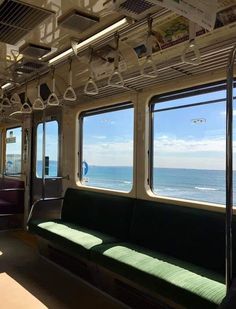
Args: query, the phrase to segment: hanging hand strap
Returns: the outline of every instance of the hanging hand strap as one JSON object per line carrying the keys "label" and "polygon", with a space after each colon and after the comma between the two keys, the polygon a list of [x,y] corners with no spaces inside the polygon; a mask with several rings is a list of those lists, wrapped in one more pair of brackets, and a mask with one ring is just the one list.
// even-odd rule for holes
{"label": "hanging hand strap", "polygon": [[55,92],[55,70],[56,69],[52,68],[52,92],[49,96],[47,100],[47,104],[50,106],[59,106],[60,103],[58,98]]}
{"label": "hanging hand strap", "polygon": [[33,104],[33,110],[44,110],[45,108],[44,102],[43,102],[41,98],[36,98]]}
{"label": "hanging hand strap", "polygon": [[68,75],[69,85],[65,91],[63,96],[64,100],[69,101],[76,101],[77,99],[76,93],[75,92],[72,86],[72,58],[70,58],[69,61],[69,71]]}
{"label": "hanging hand strap", "polygon": [[[152,78],[156,78],[158,75],[157,69],[152,56],[153,52],[153,42],[154,40],[152,26],[153,20],[149,15],[148,20],[148,32],[146,40],[146,59],[141,67],[141,75],[145,77]],[[152,71],[150,73],[149,71],[151,67]]]}
{"label": "hanging hand strap", "polygon": [[22,114],[28,114],[32,113],[32,109],[28,102],[28,96],[27,94],[28,86],[26,81],[25,88],[25,101],[21,108],[21,110],[20,110]]}
{"label": "hanging hand strap", "polygon": [[4,91],[5,90],[1,89],[1,98],[0,96],[1,104],[1,109],[4,108],[10,108],[12,107],[11,104],[10,100],[6,97],[4,95]]}
{"label": "hanging hand strap", "polygon": [[12,55],[15,62],[19,61],[18,60],[18,58],[20,54],[18,50],[16,50],[12,49],[11,52]]}
{"label": "hanging hand strap", "polygon": [[86,84],[85,83],[84,92],[87,95],[97,95],[99,92],[97,85],[95,81],[95,78],[92,66],[93,50],[91,47],[91,52],[89,62],[89,73],[90,75],[88,80]]}
{"label": "hanging hand strap", "polygon": [[84,89],[84,93],[87,95],[97,95],[99,92],[98,88],[93,78],[89,77],[89,78],[86,84]]}
{"label": "hanging hand strap", "polygon": [[30,114],[32,113],[32,109],[28,102],[27,93],[27,83],[25,83],[25,98],[24,102],[21,107],[20,110],[14,112],[9,115],[9,117],[11,117],[15,115],[22,114]]}
{"label": "hanging hand strap", "polygon": [[[196,39],[196,24],[190,21],[189,22],[189,41],[182,54],[181,59],[183,62],[187,64],[198,65],[201,63],[201,58],[200,51],[196,44],[195,37]],[[194,59],[191,59],[187,57],[187,54],[191,52],[195,53],[194,54]]]}
{"label": "hanging hand strap", "polygon": [[33,106],[33,110],[44,110],[45,108],[44,102],[43,101],[41,97],[40,90],[40,78],[38,79],[37,90],[37,97],[34,102],[32,108]]}
{"label": "hanging hand strap", "polygon": [[32,113],[32,109],[28,102],[26,102],[22,105],[20,113],[21,112],[23,114],[28,114]]}
{"label": "hanging hand strap", "polygon": [[11,104],[10,100],[6,97],[4,97],[1,104],[3,108],[11,108],[12,107]]}
{"label": "hanging hand strap", "polygon": [[21,104],[21,100],[18,94],[16,93],[15,93],[11,96],[10,101],[13,105],[17,105]]}
{"label": "hanging hand strap", "polygon": [[115,36],[115,40],[116,46],[114,62],[114,68],[108,80],[108,85],[114,87],[124,87],[124,80],[121,74],[119,67],[119,58],[120,54],[119,49],[119,42],[120,38],[118,33],[116,33]]}

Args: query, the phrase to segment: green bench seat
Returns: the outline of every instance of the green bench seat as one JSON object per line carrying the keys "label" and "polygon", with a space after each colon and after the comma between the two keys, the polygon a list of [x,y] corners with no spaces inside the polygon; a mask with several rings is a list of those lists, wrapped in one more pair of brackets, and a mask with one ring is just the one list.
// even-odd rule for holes
{"label": "green bench seat", "polygon": [[224,283],[224,279],[221,275],[194,265],[157,252],[152,251],[127,243],[119,243],[115,244],[105,244],[91,249],[92,259],[96,264],[101,265],[111,271],[120,275],[146,289],[169,299],[189,309],[205,309],[217,308],[225,296],[226,289]]}
{"label": "green bench seat", "polygon": [[[225,253],[225,218],[224,214],[204,210],[178,206],[114,195],[68,188],[66,192],[60,220],[31,220],[29,224],[29,230],[47,240],[56,247],[74,256],[80,256],[95,263],[96,266],[100,266],[133,282],[135,286],[170,300],[184,308],[191,309],[209,309],[217,308],[224,298],[226,291],[224,283]],[[233,228],[233,233],[236,233],[236,223],[234,217]],[[236,252],[236,242],[233,242],[233,252]]]}
{"label": "green bench seat", "polygon": [[127,239],[133,212],[133,205],[134,199],[126,197],[86,191],[69,188],[65,194],[61,215],[61,219],[53,220],[31,220],[28,224],[29,231],[38,235],[54,244],[64,250],[68,253],[80,255],[84,258],[90,259],[89,251],[92,247],[107,243],[119,241]]}
{"label": "green bench seat", "polygon": [[90,255],[89,251],[90,249],[99,245],[113,242],[113,243],[117,240],[113,237],[87,228],[82,227],[78,225],[60,220],[53,220],[47,221],[39,220],[35,220],[29,224],[29,230],[34,233],[64,249],[68,253],[81,256],[84,258],[89,259]]}

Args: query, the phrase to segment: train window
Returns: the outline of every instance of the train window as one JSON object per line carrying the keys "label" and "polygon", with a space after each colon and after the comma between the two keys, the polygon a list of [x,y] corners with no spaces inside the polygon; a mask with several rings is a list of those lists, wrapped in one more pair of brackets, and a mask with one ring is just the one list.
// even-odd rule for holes
{"label": "train window", "polygon": [[22,129],[21,127],[18,127],[14,128],[10,128],[6,130],[6,154],[5,167],[5,171],[6,175],[11,176],[16,176],[20,174],[21,174],[22,166]]}
{"label": "train window", "polygon": [[214,92],[198,95],[190,94],[181,100],[181,94],[168,100],[151,103],[152,123],[152,152],[150,168],[151,186],[154,195],[183,199],[214,203],[219,204],[225,204],[225,150],[226,142],[225,138],[226,134],[226,91],[223,89]]}
{"label": "train window", "polygon": [[133,182],[133,155],[134,121],[134,110],[133,106],[129,104],[129,105],[110,108],[84,113],[81,118],[82,145],[81,182],[86,186],[113,190],[127,192],[131,191]]}
{"label": "train window", "polygon": [[[53,177],[58,177],[58,170],[59,166],[58,162],[59,150],[59,131],[58,122],[56,120],[45,122],[45,168],[44,173],[46,178]],[[37,145],[36,168],[36,175],[38,178],[42,178],[43,170],[42,171],[43,165],[43,125],[41,122],[37,127]]]}

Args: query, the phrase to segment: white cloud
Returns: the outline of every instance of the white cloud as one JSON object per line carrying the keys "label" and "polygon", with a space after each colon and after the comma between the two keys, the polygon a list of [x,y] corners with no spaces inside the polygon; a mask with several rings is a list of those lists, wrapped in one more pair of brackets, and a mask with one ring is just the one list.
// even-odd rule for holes
{"label": "white cloud", "polygon": [[128,141],[126,142],[101,143],[99,144],[84,144],[83,155],[84,159],[91,165],[108,166],[133,166],[133,141]]}
{"label": "white cloud", "polygon": [[164,153],[163,155],[157,156],[154,161],[154,165],[155,167],[166,168],[172,168],[193,169],[198,169],[219,170],[224,170],[225,168],[225,158],[224,156],[218,157],[213,156],[204,158],[200,156],[196,156],[185,154],[184,156],[178,157],[174,155],[170,157],[166,157]]}
{"label": "white cloud", "polygon": [[174,138],[163,135],[156,140],[154,142],[154,147],[155,151],[160,152],[177,153],[181,153],[204,152],[224,152],[225,150],[225,139],[220,137],[218,138],[204,139],[200,140],[196,140],[192,138],[187,140],[186,139],[182,139]]}
{"label": "white cloud", "polygon": [[154,165],[158,167],[175,168],[181,168],[204,169],[217,169],[221,170],[225,168],[225,139],[221,137],[208,138],[204,138],[200,140],[197,140],[193,138],[185,139],[169,137],[164,135],[154,141],[154,149],[155,153],[154,160]]}
{"label": "white cloud", "polygon": [[98,139],[102,140],[100,139],[106,139],[108,137],[104,136],[100,135],[102,136],[95,136],[97,135],[93,136],[93,138]]}
{"label": "white cloud", "polygon": [[[158,167],[175,168],[207,169],[223,170],[225,167],[225,139],[221,137],[210,137],[197,140],[190,136],[188,139],[171,137],[166,135],[162,135],[158,139],[154,141],[154,148],[155,152],[154,161],[154,165]],[[89,165],[106,166],[133,166],[133,141],[129,140],[130,141],[115,141],[111,143],[101,142],[98,144],[84,144],[84,158],[88,163]]]}
{"label": "white cloud", "polygon": [[104,118],[100,120],[101,123],[105,125],[114,125],[115,123],[115,121],[108,118]]}

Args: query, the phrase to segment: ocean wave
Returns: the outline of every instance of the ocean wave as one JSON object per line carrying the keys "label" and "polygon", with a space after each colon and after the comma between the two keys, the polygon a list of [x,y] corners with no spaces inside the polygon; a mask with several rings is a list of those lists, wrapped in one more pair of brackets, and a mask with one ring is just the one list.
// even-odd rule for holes
{"label": "ocean wave", "polygon": [[132,184],[132,182],[130,181],[123,181],[124,184]]}
{"label": "ocean wave", "polygon": [[203,187],[195,187],[195,189],[205,191],[217,191],[219,190],[215,188]]}
{"label": "ocean wave", "polygon": [[163,192],[166,191],[178,191],[178,188],[162,187],[164,188],[155,188],[155,191]]}

